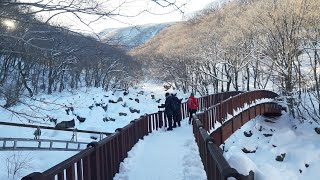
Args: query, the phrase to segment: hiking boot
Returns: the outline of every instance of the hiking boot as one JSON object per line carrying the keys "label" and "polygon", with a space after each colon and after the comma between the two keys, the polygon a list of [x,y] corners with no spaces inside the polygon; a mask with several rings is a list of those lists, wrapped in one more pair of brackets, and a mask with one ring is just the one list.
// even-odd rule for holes
{"label": "hiking boot", "polygon": [[191,124],[191,120],[189,120],[189,124]]}
{"label": "hiking boot", "polygon": [[173,129],[174,128],[171,127],[167,128],[167,131],[172,131]]}
{"label": "hiking boot", "polygon": [[173,124],[172,128],[176,128],[178,126],[174,125]]}

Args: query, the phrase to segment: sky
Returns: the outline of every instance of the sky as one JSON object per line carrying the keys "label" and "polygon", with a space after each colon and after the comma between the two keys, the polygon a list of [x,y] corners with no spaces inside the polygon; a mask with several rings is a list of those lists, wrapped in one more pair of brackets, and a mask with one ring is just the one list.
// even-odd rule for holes
{"label": "sky", "polygon": [[[315,125],[312,121],[302,124],[297,120],[292,119],[288,114],[283,111],[283,115],[279,118],[270,119],[265,122],[267,118],[260,116],[250,121],[226,140],[224,147],[224,156],[233,168],[246,175],[252,169],[255,174],[255,180],[305,180],[317,180],[319,176],[320,162],[320,137],[314,130]],[[74,92],[66,91],[60,94],[56,92],[52,95],[38,95],[35,101],[23,100],[34,105],[33,111],[24,105],[19,105],[13,108],[19,112],[33,113],[58,119],[58,122],[71,119],[78,115],[87,119],[82,123],[76,122],[76,129],[112,132],[116,129],[124,126],[145,113],[152,113],[158,111],[157,105],[164,103],[164,97],[165,91],[162,84],[155,83],[150,81],[139,84],[134,88],[130,88],[128,96],[124,96],[122,91],[112,92],[106,92],[99,88],[84,88]],[[154,132],[138,142],[128,153],[128,157],[120,164],[120,172],[114,176],[114,180],[195,180],[205,180],[206,176],[199,156],[199,152],[192,133],[192,128],[184,118],[180,126],[171,131],[163,129]],[[28,151],[19,152],[15,151],[0,151],[0,176],[0,180],[18,179],[32,172],[37,171],[41,172],[70,157],[77,152],[38,151],[34,152]],[[33,129],[28,128],[24,129],[0,125],[0,137],[16,137],[33,138]],[[42,130],[41,139],[51,139],[70,140],[72,134],[58,131]],[[12,173],[8,173],[7,160],[13,161],[14,157],[18,157],[27,162],[18,172],[16,177],[12,179]],[[0,109],[1,116],[0,121],[6,121],[20,123],[27,123],[27,121],[12,115],[7,111]],[[91,142],[90,134],[84,134],[78,133],[78,141]],[[190,95],[169,88],[169,92],[176,93],[179,98],[186,98]],[[109,104],[106,112],[99,106],[88,107],[97,103]],[[74,112],[67,115],[64,106],[65,105],[74,107]],[[142,111],[139,113],[130,113],[129,107],[134,107]],[[47,119],[41,121],[37,124],[53,126]],[[275,160],[277,155],[286,154],[282,162]],[[117,101],[120,96],[124,100],[114,104],[107,101],[110,100]],[[104,122],[103,117],[114,118],[115,121]],[[252,132],[252,137],[244,137],[244,132]],[[256,153],[243,153],[243,147]],[[119,112],[127,113],[127,116],[119,116]],[[139,103],[130,99],[139,98]],[[155,95],[155,99],[151,99],[151,95]],[[161,99],[159,103],[155,101]],[[215,127],[220,126],[216,123]],[[5,102],[0,100],[1,104]],[[258,102],[266,102],[262,100]]]}
{"label": "sky", "polygon": [[[126,15],[124,16],[131,16],[129,17],[112,16],[111,18],[105,18],[91,24],[89,28],[82,23],[75,17],[68,14],[64,14],[54,18],[54,22],[62,23],[70,27],[75,30],[89,31],[99,32],[107,28],[115,28],[131,26],[145,24],[149,24],[169,22],[181,21],[186,19],[191,14],[204,8],[209,4],[218,0],[176,0],[176,4],[179,6],[184,5],[181,7],[181,11],[177,10],[171,6],[164,8],[155,3],[150,0],[131,0],[124,4],[115,12]],[[82,15],[82,19],[89,21],[95,18],[91,16]],[[110,0],[115,2],[112,4],[114,5],[121,1],[126,1],[124,0]],[[148,10],[148,12],[140,13],[145,10]],[[172,0],[169,2],[173,2]]]}

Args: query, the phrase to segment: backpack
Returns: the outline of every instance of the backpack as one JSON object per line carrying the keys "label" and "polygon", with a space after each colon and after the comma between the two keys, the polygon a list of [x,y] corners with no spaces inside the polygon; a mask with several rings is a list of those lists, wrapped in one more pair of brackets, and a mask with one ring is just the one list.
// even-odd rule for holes
{"label": "backpack", "polygon": [[174,111],[178,111],[180,108],[181,101],[176,97],[173,97],[172,102],[172,110]]}

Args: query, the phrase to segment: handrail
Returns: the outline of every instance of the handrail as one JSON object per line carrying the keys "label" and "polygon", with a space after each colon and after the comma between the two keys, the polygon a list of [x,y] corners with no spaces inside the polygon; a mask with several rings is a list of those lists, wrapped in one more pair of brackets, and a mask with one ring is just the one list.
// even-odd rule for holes
{"label": "handrail", "polygon": [[111,135],[98,142],[93,142],[88,144],[88,148],[71,157],[47,170],[42,173],[36,172],[30,174],[22,178],[24,180],[52,180],[56,178],[59,180],[63,179],[67,176],[67,180],[72,179],[70,180],[81,179],[85,180],[90,179],[98,180],[111,179],[118,172],[120,163],[127,157],[127,152],[142,138],[149,133],[148,126],[148,114],[132,121],[124,127],[118,129]]}
{"label": "handrail", "polygon": [[229,177],[233,177],[239,180],[253,180],[254,176],[254,175],[253,171],[250,171],[249,175],[243,175],[239,173],[235,169],[230,166],[228,162],[224,158],[220,148],[215,144],[213,139],[208,135],[206,130],[203,127],[203,125],[199,119],[195,114],[193,117],[194,122],[193,123],[193,132],[195,136],[195,138],[199,148],[200,154],[204,167],[205,171],[206,171],[208,180],[225,180]]}
{"label": "handrail", "polygon": [[[241,91],[229,91],[231,92],[226,92],[213,94],[204,96],[197,98],[198,102],[199,102],[198,111],[203,111],[224,100],[242,93]],[[185,102],[184,101],[181,105],[181,111],[182,119],[184,119],[189,116],[187,108],[187,103]]]}
{"label": "handrail", "polygon": [[[145,115],[140,117],[141,118],[132,121],[125,127],[117,129],[116,132],[98,142],[94,142],[86,149],[73,156],[49,169],[43,172],[44,173],[36,172],[32,173],[22,178],[24,180],[47,180],[58,178],[58,180],[63,179],[66,175],[67,180],[72,179],[70,180],[78,179],[82,180],[91,179],[97,180],[104,179],[112,179],[114,175],[118,172],[120,163],[127,157],[127,152],[137,143],[139,139],[143,139],[143,137],[154,131],[167,126],[164,115],[164,112],[160,111],[159,112]],[[238,92],[229,92],[225,93],[221,93],[198,98],[199,102],[199,109],[203,110],[208,108],[214,104],[219,102],[231,96],[240,93]],[[182,103],[181,108],[182,119],[188,116],[186,105],[186,103]]]}
{"label": "handrail", "polygon": [[74,131],[83,133],[98,134],[103,134],[107,136],[111,135],[113,133],[106,132],[92,131],[88,130],[72,129],[67,128],[69,129],[67,129],[55,127],[44,126],[38,125],[22,124],[18,123],[4,122],[0,122],[0,125],[15,126],[22,127],[35,128],[39,127],[41,129],[57,130],[61,131],[65,131],[74,132]]}
{"label": "handrail", "polygon": [[[93,142],[88,144],[88,148],[49,169],[43,172],[44,173],[36,172],[32,173],[22,178],[24,180],[51,180],[55,179],[62,180],[62,179],[73,180],[78,179],[83,180],[92,179],[97,180],[112,179],[119,170],[120,163],[127,157],[127,154],[136,143],[145,136],[154,131],[167,126],[163,112],[159,110],[159,112],[142,116],[138,119],[131,121],[129,124],[122,128],[117,129],[116,132],[98,142]],[[240,93],[241,92],[225,92],[227,93],[222,93],[210,95],[198,98],[199,104],[199,111],[209,112],[207,111],[212,106]],[[224,164],[221,169],[225,176],[232,177],[241,176],[233,170],[229,170]],[[188,117],[186,106],[186,103],[182,103],[181,108],[182,119]],[[209,147],[209,152],[220,150],[215,148],[211,149]],[[206,115],[204,112],[202,117],[211,117],[210,115]],[[206,146],[206,144],[200,144],[197,142],[200,150],[200,146]],[[210,140],[206,140],[207,144],[211,142]],[[206,133],[204,128],[201,133]],[[207,173],[212,171],[206,169]],[[207,127],[204,122],[203,127]],[[203,153],[199,153],[203,156]]]}
{"label": "handrail", "polygon": [[[255,91],[242,93],[226,99],[205,110],[205,111],[193,116],[193,130],[199,149],[201,158],[207,174],[208,180],[219,180],[225,179],[228,177],[233,177],[239,180],[253,180],[255,174],[251,171],[246,176],[239,173],[234,169],[230,167],[230,166],[224,158],[222,152],[219,147],[227,138],[245,123],[258,115],[261,115],[266,113],[281,114],[282,107],[273,102],[267,102],[257,103],[259,99],[270,98],[274,98],[278,96],[276,93],[264,90],[259,90]],[[243,110],[239,114],[235,114],[235,110],[239,109]],[[209,136],[208,133],[211,129],[215,130]],[[219,122],[221,126],[217,128],[215,125]],[[246,103],[248,107],[244,107]],[[231,118],[227,116],[231,114]]]}
{"label": "handrail", "polygon": [[217,128],[212,132],[211,131],[210,135],[214,140],[218,147],[219,146],[236,131],[242,126],[250,120],[260,115],[272,113],[270,114],[281,114],[282,107],[276,103],[272,102],[264,102],[266,103],[262,103],[253,105],[247,109],[236,115],[227,121],[224,122],[221,126]]}
{"label": "handrail", "polygon": [[278,96],[277,94],[271,91],[263,90],[256,90],[254,91],[246,92],[238,94],[232,97],[227,98],[220,102],[205,110],[206,113],[203,114],[204,118],[208,119],[208,121],[204,121],[203,123],[205,127],[208,131],[215,128],[216,121],[222,124],[223,124],[223,122],[227,120],[228,116],[228,115],[232,117],[235,116],[235,110],[239,109],[243,110],[245,108],[245,104],[249,105],[258,101],[256,100],[267,99],[272,99]]}
{"label": "handrail", "polygon": [[[0,138],[0,142],[3,142],[3,144],[4,145],[0,146],[0,151],[6,151],[11,150],[9,151],[16,150],[41,150],[60,151],[79,151],[85,149],[82,145],[86,145],[85,146],[89,143],[83,142],[66,141],[60,140],[40,139],[19,138]],[[18,142],[35,142],[39,144],[35,147],[36,146],[29,146],[23,145],[25,146],[20,146],[19,147]],[[54,147],[54,143],[64,143],[65,145],[65,147]],[[8,146],[7,142],[13,142],[13,144],[12,146]],[[71,145],[74,144],[78,146],[75,148],[73,148],[69,145]],[[50,144],[44,147],[42,143],[48,143]]]}

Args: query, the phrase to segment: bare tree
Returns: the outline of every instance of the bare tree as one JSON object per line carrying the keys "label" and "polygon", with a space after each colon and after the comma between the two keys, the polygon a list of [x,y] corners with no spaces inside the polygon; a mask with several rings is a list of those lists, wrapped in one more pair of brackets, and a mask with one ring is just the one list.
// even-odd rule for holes
{"label": "bare tree", "polygon": [[29,169],[31,166],[31,162],[32,158],[28,156],[30,155],[25,155],[20,151],[16,151],[18,152],[13,152],[12,155],[9,156],[5,158],[5,163],[7,170],[7,176],[13,180],[17,178],[18,177],[21,170],[25,169]]}
{"label": "bare tree", "polygon": [[[123,13],[122,9],[135,1],[121,0],[95,1],[89,0],[45,1],[41,0],[32,2],[11,0],[0,1],[0,60],[0,96],[5,98],[6,104],[0,107],[5,108],[16,115],[29,119],[38,118],[44,118],[40,116],[32,116],[19,112],[15,112],[9,108],[17,103],[22,103],[19,98],[26,91],[29,98],[41,91],[50,94],[54,91],[62,91],[68,88],[76,88],[83,84],[89,86],[102,87],[107,90],[113,89],[126,88],[135,80],[141,78],[141,63],[125,54],[125,52],[102,42],[98,39],[75,32],[71,31],[64,27],[55,25],[53,27],[53,19],[63,14],[72,15],[88,27],[96,21],[102,18],[115,18],[119,16],[132,17],[147,11],[148,13],[149,9],[142,10],[137,14],[127,14]],[[164,8],[168,8],[168,12],[177,10],[180,11],[184,3],[178,4],[174,1],[164,0],[155,1],[151,0],[146,1]],[[49,16],[41,17],[44,13],[48,13]],[[86,21],[88,15],[93,17]],[[120,2],[116,6],[114,4],[115,1]],[[85,76],[85,84],[83,81],[82,76]],[[34,107],[30,105],[30,111]],[[9,23],[13,23],[11,28]]]}

